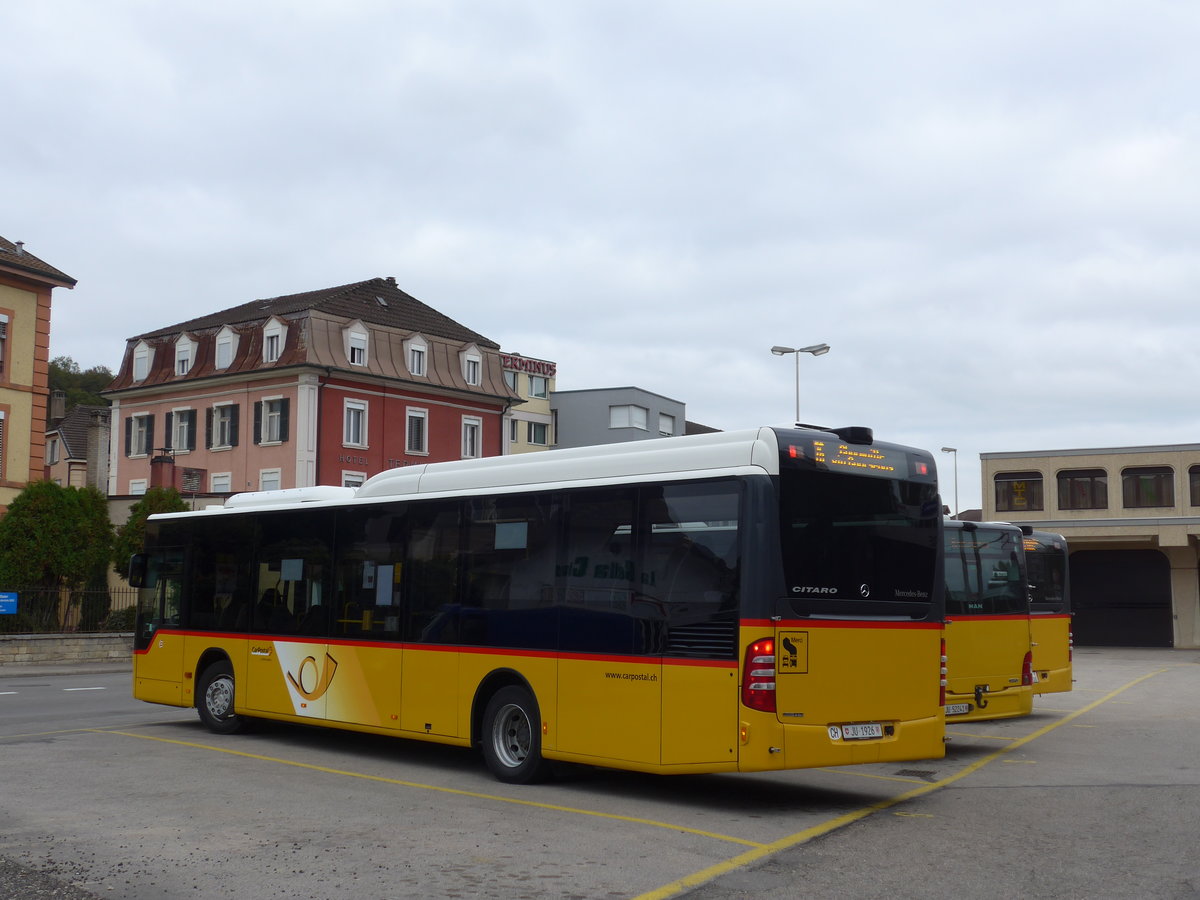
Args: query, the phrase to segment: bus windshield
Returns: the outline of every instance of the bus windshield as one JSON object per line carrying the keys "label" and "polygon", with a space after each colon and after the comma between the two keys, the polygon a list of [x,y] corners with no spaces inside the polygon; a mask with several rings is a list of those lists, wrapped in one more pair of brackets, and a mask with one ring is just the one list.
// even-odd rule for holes
{"label": "bus windshield", "polygon": [[973,529],[945,529],[946,567],[946,615],[1028,614],[1029,609],[1028,590],[1023,577],[1020,557],[1022,536],[1018,529],[980,527]]}
{"label": "bus windshield", "polygon": [[[852,473],[801,463],[781,466],[780,485],[781,552],[791,615],[834,615],[901,616],[916,619],[939,614],[938,542],[941,518],[935,478],[927,473],[921,480]],[[921,467],[929,474],[933,466]],[[906,472],[909,461],[902,460]]]}

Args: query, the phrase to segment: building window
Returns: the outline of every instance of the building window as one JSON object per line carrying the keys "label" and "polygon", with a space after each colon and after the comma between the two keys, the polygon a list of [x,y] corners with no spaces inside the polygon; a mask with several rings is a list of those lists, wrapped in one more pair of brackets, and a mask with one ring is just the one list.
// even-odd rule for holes
{"label": "building window", "polygon": [[634,405],[610,406],[610,428],[621,428],[632,427],[647,431],[648,409]]}
{"label": "building window", "polygon": [[504,370],[503,375],[506,386],[515,392],[518,390],[518,372],[511,370]]}
{"label": "building window", "polygon": [[232,477],[230,472],[224,473],[214,473],[210,474],[210,493],[232,493]]}
{"label": "building window", "polygon": [[135,414],[126,419],[125,450],[125,455],[129,457],[148,456],[153,449],[153,416],[148,414]]}
{"label": "building window", "polygon": [[216,336],[215,368],[219,370],[228,369],[232,364],[236,345],[234,333],[226,327]]}
{"label": "building window", "polygon": [[52,438],[47,441],[46,450],[47,465],[56,465],[59,461],[59,453],[60,443],[58,438]]}
{"label": "building window", "polygon": [[1173,507],[1175,503],[1174,494],[1174,470],[1170,467],[1129,467],[1122,470],[1122,482],[1123,504],[1125,508]]}
{"label": "building window", "polygon": [[536,422],[527,422],[528,427],[527,431],[528,439],[529,444],[544,446],[548,444],[548,427],[546,423]]}
{"label": "building window", "polygon": [[999,473],[994,477],[996,507],[997,511],[1036,511],[1044,509],[1043,488],[1043,477],[1041,471]]}
{"label": "building window", "polygon": [[409,408],[406,413],[406,451],[409,453],[424,454],[428,452],[427,437],[427,411]]}
{"label": "building window", "polygon": [[6,411],[0,411],[0,479],[7,477],[7,467],[5,463],[5,441]]}
{"label": "building window", "polygon": [[1200,506],[1200,465],[1189,467],[1189,482],[1190,506]]}
{"label": "building window", "polygon": [[238,417],[239,407],[235,404],[223,404],[209,409],[206,431],[206,445],[211,449],[222,449],[237,446],[238,442]]}
{"label": "building window", "polygon": [[255,404],[255,444],[269,444],[286,442],[288,438],[290,402],[288,398],[266,398]]}
{"label": "building window", "polygon": [[343,442],[344,446],[361,447],[367,447],[367,405],[366,401],[346,400],[344,406],[344,419]]}
{"label": "building window", "polygon": [[281,469],[275,468],[260,470],[260,481],[259,490],[264,491],[273,491],[281,489]]}
{"label": "building window", "polygon": [[134,479],[129,482],[129,495],[143,495],[146,493],[148,486],[148,479]]}
{"label": "building window", "polygon": [[285,337],[285,330],[282,324],[276,319],[272,319],[264,326],[263,333],[263,363],[272,363],[280,359]]}
{"label": "building window", "polygon": [[8,341],[9,325],[9,316],[6,314],[0,314],[0,377],[7,376]]}
{"label": "building window", "polygon": [[661,436],[675,436],[675,417],[664,413],[659,413],[658,431]]}
{"label": "building window", "polygon": [[167,442],[166,449],[181,452],[193,451],[196,447],[196,411],[189,409],[177,409],[166,414],[166,428]]}
{"label": "building window", "polygon": [[411,375],[422,377],[426,375],[427,345],[426,341],[419,336],[415,336],[404,342],[406,364]]}
{"label": "building window", "polygon": [[462,459],[477,458],[481,455],[481,442],[482,420],[475,417],[462,417]]}
{"label": "building window", "polygon": [[1058,485],[1059,508],[1065,510],[1108,509],[1107,484],[1107,472],[1102,469],[1081,469],[1060,472],[1057,477]]}
{"label": "building window", "polygon": [[152,358],[152,351],[148,345],[142,342],[135,347],[133,358],[133,381],[144,381],[148,376],[150,365]]}
{"label": "building window", "polygon": [[519,422],[515,419],[507,419],[507,424],[508,442],[513,445],[519,441]]}
{"label": "building window", "polygon": [[479,385],[481,382],[481,359],[474,356],[468,356],[464,358],[464,377],[468,385]]}
{"label": "building window", "polygon": [[346,487],[357,488],[362,486],[366,479],[366,473],[362,472],[356,472],[342,471],[342,486]]}
{"label": "building window", "polygon": [[548,398],[548,380],[545,376],[529,375],[529,396],[532,398],[544,399]]}
{"label": "building window", "polygon": [[355,366],[367,366],[367,348],[368,336],[365,331],[349,331],[347,339],[347,353],[349,364]]}
{"label": "building window", "polygon": [[175,371],[177,376],[183,376],[189,373],[193,363],[195,354],[195,343],[184,335],[177,340],[175,347]]}

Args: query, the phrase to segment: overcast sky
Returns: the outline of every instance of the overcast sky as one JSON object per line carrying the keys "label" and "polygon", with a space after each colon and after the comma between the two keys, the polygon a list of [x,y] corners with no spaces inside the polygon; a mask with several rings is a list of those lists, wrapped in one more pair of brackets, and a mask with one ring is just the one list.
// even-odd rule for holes
{"label": "overcast sky", "polygon": [[829,355],[800,359],[800,415],[805,422],[872,425],[878,437],[934,450],[947,502],[953,505],[953,459],[938,448],[957,446],[959,506],[980,506],[979,452],[1199,442],[1200,254],[1200,5],[1191,0],[1014,0],[1001,4],[827,0],[775,2],[289,0],[285,2],[40,0],[0,4],[0,232],[79,281],[54,295],[51,354],[117,369],[127,337],[247,301],[391,275],[404,290],[516,353],[557,361],[559,390],[634,385],[687,403],[687,418],[726,430],[789,421],[795,413],[795,358],[772,356],[770,346],[830,343]]}

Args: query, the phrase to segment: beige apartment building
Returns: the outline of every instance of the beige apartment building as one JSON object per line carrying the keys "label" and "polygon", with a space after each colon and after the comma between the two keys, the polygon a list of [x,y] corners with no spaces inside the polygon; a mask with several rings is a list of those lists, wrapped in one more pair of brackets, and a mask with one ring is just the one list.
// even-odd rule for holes
{"label": "beige apartment building", "polygon": [[1009,521],[1063,534],[1069,543],[1075,642],[1080,645],[1200,647],[1200,443],[1162,446],[982,453],[983,519]]}
{"label": "beige apartment building", "polygon": [[513,454],[548,450],[556,444],[556,438],[550,397],[555,388],[556,363],[501,351],[500,358],[505,384],[520,397],[505,413],[503,454]]}

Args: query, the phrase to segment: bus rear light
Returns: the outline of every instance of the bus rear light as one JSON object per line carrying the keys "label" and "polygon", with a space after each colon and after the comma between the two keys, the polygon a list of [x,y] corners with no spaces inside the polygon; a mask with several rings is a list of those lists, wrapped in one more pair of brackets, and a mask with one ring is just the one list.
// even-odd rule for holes
{"label": "bus rear light", "polygon": [[938,706],[943,707],[946,705],[948,662],[946,652],[946,642],[943,637],[940,642],[940,671],[939,694]]}
{"label": "bus rear light", "polygon": [[1024,686],[1033,685],[1032,655],[1032,651],[1027,651],[1023,659],[1021,675],[1021,684]]}
{"label": "bus rear light", "polygon": [[1071,662],[1073,661],[1073,632],[1069,631],[1068,634],[1068,661]]}
{"label": "bus rear light", "polygon": [[743,670],[742,701],[744,705],[752,709],[767,712],[774,712],[778,709],[776,703],[775,662],[776,664],[774,638],[764,638],[750,644],[746,651]]}

